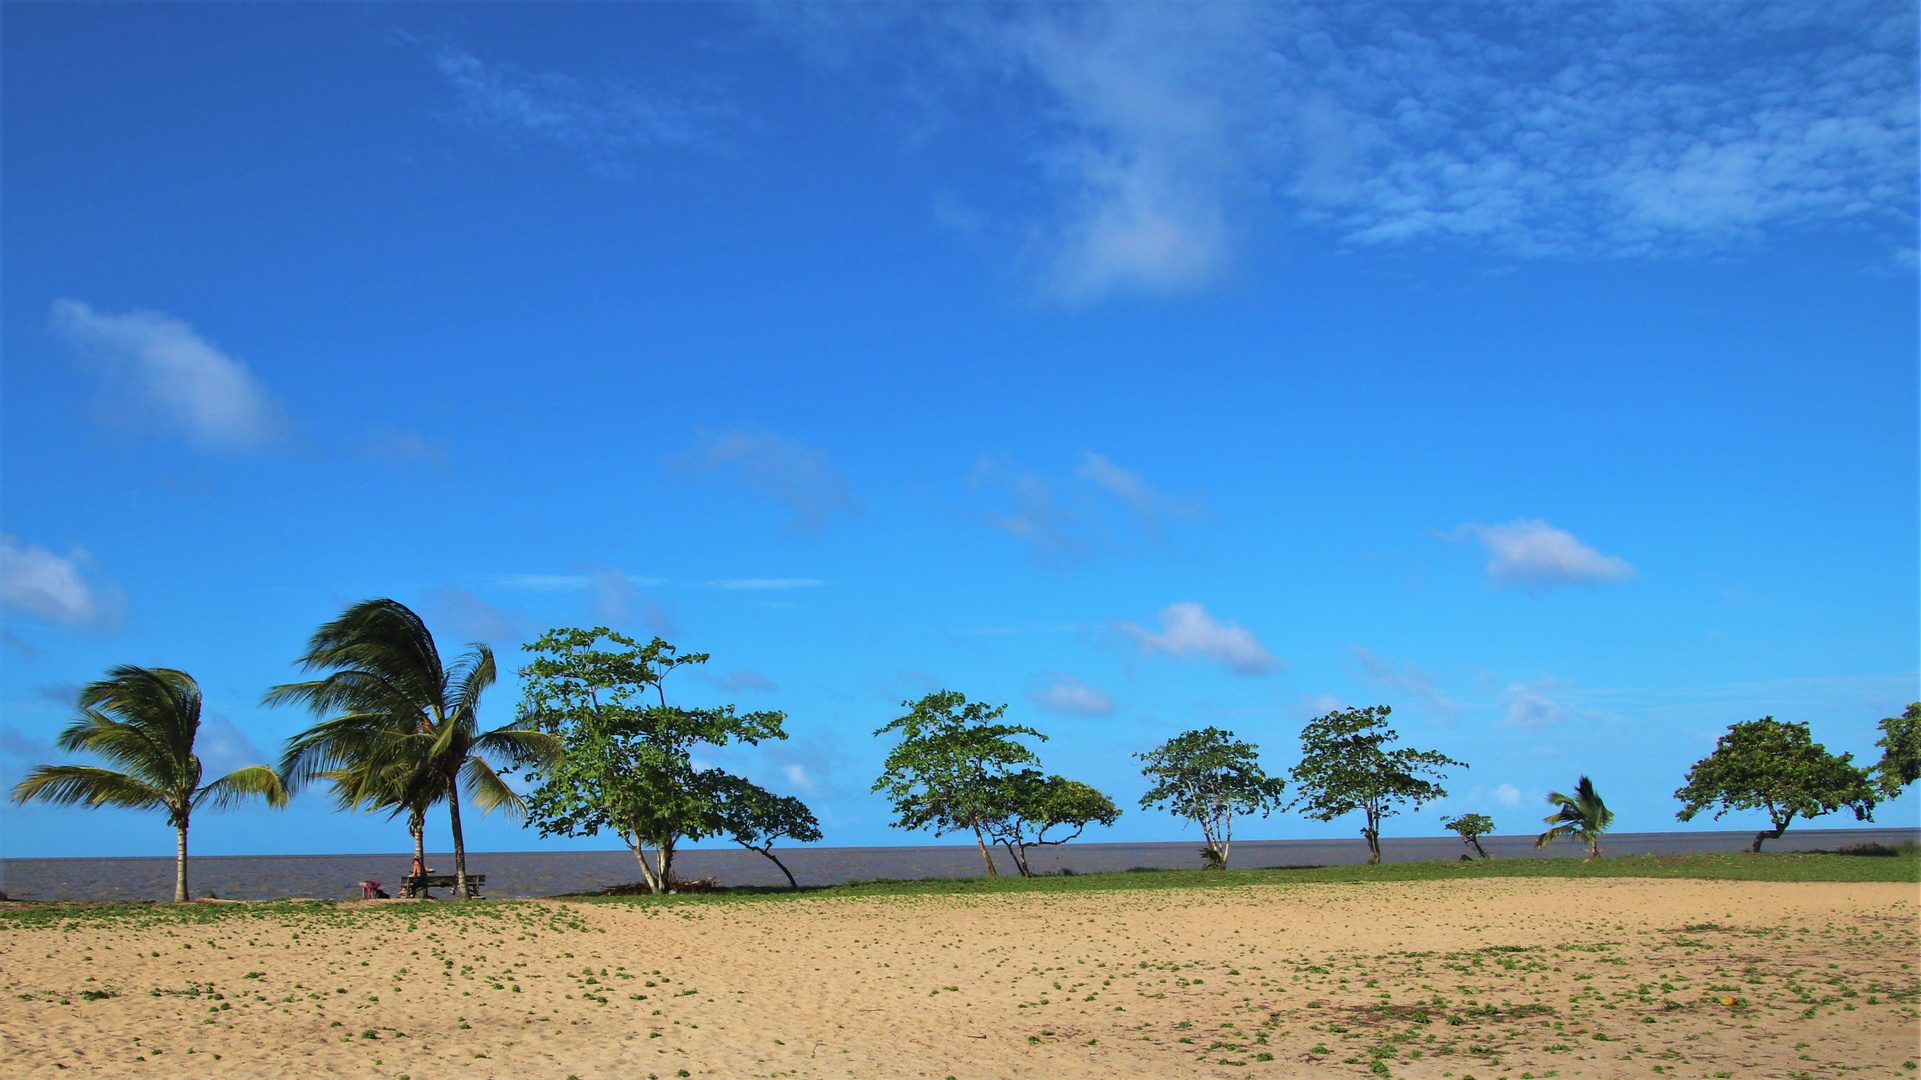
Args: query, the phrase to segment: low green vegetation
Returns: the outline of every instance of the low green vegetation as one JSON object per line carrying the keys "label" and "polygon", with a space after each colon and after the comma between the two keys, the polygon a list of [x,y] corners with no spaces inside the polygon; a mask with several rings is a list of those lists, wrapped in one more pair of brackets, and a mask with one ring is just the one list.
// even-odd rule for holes
{"label": "low green vegetation", "polygon": [[1638,878],[1798,882],[1880,882],[1921,883],[1921,846],[1909,845],[1858,852],[1718,853],[1666,856],[1634,855],[1594,859],[1554,858],[1417,862],[1368,865],[1227,870],[1135,870],[1116,873],[869,881],[826,887],[724,888],[698,894],[611,897],[578,896],[546,901],[494,901],[472,904],[368,904],[346,901],[293,901],[175,905],[144,903],[0,903],[0,931],[73,922],[137,920],[159,923],[213,923],[243,918],[428,921],[471,917],[517,922],[539,917],[557,929],[585,927],[572,912],[575,905],[693,905],[842,898],[975,896],[1330,885],[1514,878]]}

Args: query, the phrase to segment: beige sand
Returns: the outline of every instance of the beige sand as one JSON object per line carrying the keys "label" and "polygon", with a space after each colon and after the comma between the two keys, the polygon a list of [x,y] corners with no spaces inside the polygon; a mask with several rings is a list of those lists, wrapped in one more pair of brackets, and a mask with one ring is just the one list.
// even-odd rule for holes
{"label": "beige sand", "polygon": [[157,921],[0,932],[0,1073],[10,1076],[128,1075],[623,1078],[698,1076],[955,1077],[1170,1075],[1236,1076],[1387,1075],[1521,1080],[1551,1076],[1916,1076],[1918,921],[1915,886],[1623,880],[1516,880],[1079,893],[966,899],[890,897],[647,907],[554,902],[490,905],[495,918],[452,917],[451,906],[376,902],[293,923],[261,912],[199,925]]}

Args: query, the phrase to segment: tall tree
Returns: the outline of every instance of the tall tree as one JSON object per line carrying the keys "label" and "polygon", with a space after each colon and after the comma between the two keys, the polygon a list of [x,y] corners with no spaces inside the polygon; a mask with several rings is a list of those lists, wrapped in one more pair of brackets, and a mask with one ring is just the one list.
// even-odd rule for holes
{"label": "tall tree", "polygon": [[[592,836],[604,828],[615,832],[636,856],[644,886],[655,894],[672,888],[674,852],[682,840],[703,838],[716,828],[712,805],[692,763],[691,748],[786,738],[783,712],[737,713],[732,705],[710,708],[670,707],[663,691],[666,676],[680,666],[705,663],[708,653],[683,653],[657,636],[645,645],[604,627],[553,629],[525,648],[534,658],[520,671],[525,681],[521,723],[555,735],[566,746],[563,757],[532,772],[538,786],[528,797],[529,819],[545,835]],[[646,849],[655,851],[655,865],[649,867]]]}
{"label": "tall tree", "polygon": [[969,701],[960,692],[943,690],[926,695],[917,702],[902,702],[910,711],[875,732],[876,737],[898,731],[900,739],[885,759],[882,773],[871,789],[888,795],[896,815],[895,827],[911,830],[932,827],[936,836],[949,832],[972,832],[990,876],[999,876],[987,843],[986,827],[997,811],[994,784],[1017,767],[1039,763],[1035,753],[1014,739],[1030,736],[1045,742],[1046,736],[1029,727],[997,723],[1007,709]]}
{"label": "tall tree", "polygon": [[1361,831],[1370,851],[1369,864],[1381,862],[1380,831],[1383,819],[1398,814],[1403,803],[1418,811],[1423,804],[1445,798],[1447,793],[1437,782],[1446,779],[1445,767],[1469,767],[1438,752],[1395,746],[1399,733],[1385,725],[1392,708],[1383,706],[1333,711],[1310,722],[1301,733],[1302,761],[1291,771],[1298,793],[1291,807],[1316,820],[1329,821],[1358,810],[1365,815]]}
{"label": "tall tree", "polygon": [[1767,839],[1778,839],[1797,815],[1805,821],[1847,807],[1861,820],[1870,820],[1877,795],[1867,772],[1851,764],[1852,754],[1833,755],[1812,739],[1807,723],[1782,723],[1769,716],[1753,721],[1734,723],[1718,740],[1714,751],[1690,768],[1684,785],[1673,794],[1684,804],[1676,816],[1684,823],[1711,806],[1717,820],[1728,812],[1760,809],[1768,815],[1773,828],[1757,832],[1750,851],[1758,853]]}
{"label": "tall tree", "polygon": [[[993,808],[982,825],[990,840],[1004,846],[1021,876],[1033,877],[1029,859],[1031,848],[1062,845],[1078,838],[1089,824],[1112,825],[1121,813],[1109,796],[1082,782],[1044,773],[1035,769],[1025,769],[991,780],[988,800]],[[1057,829],[1071,830],[1049,840],[1048,832]]]}
{"label": "tall tree", "polygon": [[279,776],[268,765],[245,766],[202,786],[202,764],[194,749],[202,712],[202,695],[192,676],[175,669],[122,666],[109,670],[107,678],[85,686],[77,698],[78,717],[58,736],[57,745],[62,751],[92,753],[125,771],[85,765],[40,765],[14,787],[12,798],[17,805],[32,801],[164,811],[177,834],[174,901],[188,901],[188,835],[194,810],[229,807],[254,797],[277,809],[286,805],[289,795]]}
{"label": "tall tree", "polygon": [[1890,800],[1897,798],[1905,787],[1921,778],[1921,701],[1909,705],[1901,717],[1888,717],[1880,721],[1879,728],[1883,736],[1876,744],[1883,749],[1883,756],[1874,768],[1874,779],[1883,799]]}
{"label": "tall tree", "polygon": [[459,793],[463,787],[483,813],[499,808],[518,818],[525,814],[525,803],[506,783],[495,763],[507,770],[553,761],[561,752],[560,742],[551,735],[510,724],[482,733],[476,713],[482,693],[497,679],[492,649],[477,642],[451,666],[444,665],[432,635],[418,615],[399,602],[383,598],[360,602],[317,630],[297,664],[307,672],[328,672],[322,679],[273,687],[264,698],[268,705],[294,704],[306,707],[323,720],[291,740],[282,758],[281,775],[294,789],[320,777],[349,785],[359,803],[377,808],[406,808],[413,819],[443,799],[447,802],[455,860],[456,896],[469,895]]}
{"label": "tall tree", "polygon": [[1581,775],[1573,796],[1551,791],[1547,797],[1548,803],[1558,809],[1543,819],[1551,827],[1536,838],[1535,847],[1539,850],[1562,836],[1572,836],[1589,845],[1588,860],[1600,855],[1600,838],[1611,826],[1615,815],[1605,805],[1588,776]]}
{"label": "tall tree", "polygon": [[1200,826],[1204,838],[1202,854],[1206,868],[1226,870],[1235,816],[1259,813],[1263,818],[1279,807],[1286,781],[1266,775],[1258,761],[1258,746],[1235,739],[1234,733],[1211,727],[1183,732],[1153,750],[1135,756],[1144,763],[1142,774],[1155,783],[1140,799],[1141,808],[1163,808]]}
{"label": "tall tree", "polygon": [[727,837],[746,849],[760,853],[775,864],[786,877],[793,889],[799,889],[794,875],[774,852],[775,843],[784,839],[807,843],[819,842],[823,836],[817,820],[809,808],[797,797],[775,795],[746,779],[718,769],[708,769],[696,775],[697,786],[706,799],[711,817],[708,834]]}

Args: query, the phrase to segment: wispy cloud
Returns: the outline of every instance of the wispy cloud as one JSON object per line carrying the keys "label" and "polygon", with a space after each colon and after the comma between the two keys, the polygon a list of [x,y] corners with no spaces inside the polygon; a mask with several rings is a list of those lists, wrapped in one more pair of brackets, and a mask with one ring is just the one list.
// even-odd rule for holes
{"label": "wispy cloud", "polygon": [[1177,657],[1195,657],[1216,662],[1238,674],[1251,676],[1267,674],[1278,669],[1282,664],[1252,633],[1233,623],[1220,621],[1207,613],[1201,603],[1177,602],[1163,609],[1157,617],[1162,629],[1153,632],[1134,623],[1115,622],[1116,629],[1139,645],[1147,653],[1163,653]]}
{"label": "wispy cloud", "polygon": [[713,580],[705,583],[710,587],[728,590],[787,590],[819,587],[826,583],[821,579],[803,578],[742,578]]}
{"label": "wispy cloud", "polygon": [[119,625],[125,598],[116,584],[88,572],[92,559],[84,548],[75,545],[64,557],[41,546],[25,543],[11,534],[0,534],[0,605],[76,629],[111,629]]}
{"label": "wispy cloud", "polygon": [[1460,714],[1460,705],[1441,690],[1435,677],[1411,661],[1406,662],[1398,669],[1389,661],[1368,649],[1357,644],[1350,647],[1362,681],[1375,688],[1398,690],[1415,698],[1439,719],[1456,720]]}
{"label": "wispy cloud", "polygon": [[454,92],[453,119],[475,130],[490,133],[511,144],[542,143],[581,153],[603,165],[611,165],[635,152],[658,147],[680,147],[694,142],[721,120],[727,110],[712,101],[648,90],[623,80],[590,81],[554,71],[538,72],[483,59],[466,50],[443,46],[433,54],[433,65]]}
{"label": "wispy cloud", "polygon": [[1067,674],[1049,672],[1044,683],[1034,688],[1027,697],[1043,710],[1056,715],[1082,717],[1110,715],[1114,710],[1114,703],[1110,694],[1102,688],[1085,683]]}
{"label": "wispy cloud", "polygon": [[[497,587],[543,591],[575,591],[587,589],[594,584],[596,579],[591,575],[584,573],[574,574],[522,574],[500,575],[491,579],[491,583]],[[628,584],[637,588],[645,588],[666,583],[664,579],[631,575],[626,575]]]}
{"label": "wispy cloud", "polygon": [[292,438],[292,423],[278,402],[245,365],[202,338],[186,322],[156,311],[135,310],[117,314],[103,313],[80,301],[64,298],[51,305],[51,328],[72,346],[106,387],[109,407],[118,414],[175,429],[201,450],[252,452],[287,444]]}
{"label": "wispy cloud", "polygon": [[604,625],[617,626],[637,617],[650,633],[665,637],[677,636],[678,627],[672,613],[651,599],[644,597],[636,586],[637,580],[613,565],[583,565],[589,580],[593,618]]}
{"label": "wispy cloud", "polygon": [[727,673],[723,676],[707,676],[706,681],[729,693],[737,693],[744,690],[760,692],[772,692],[778,689],[776,684],[764,676],[749,669],[737,669]]}
{"label": "wispy cloud", "polygon": [[443,635],[465,641],[480,641],[498,646],[520,640],[528,620],[524,613],[503,608],[490,603],[476,593],[456,585],[448,585],[428,590],[424,607],[426,615]]}
{"label": "wispy cloud", "polygon": [[447,455],[444,447],[414,432],[383,425],[371,429],[362,436],[355,448],[365,457],[384,462],[403,470],[423,470],[430,473],[443,474],[447,471]]}
{"label": "wispy cloud", "polygon": [[861,508],[842,477],[835,471],[825,451],[774,433],[751,428],[720,432],[700,431],[697,448],[681,462],[698,475],[704,476],[723,471],[734,473],[746,488],[777,498],[791,511],[789,531],[808,533],[820,531],[832,513],[855,513]]}
{"label": "wispy cloud", "polygon": [[216,778],[239,768],[257,765],[272,764],[272,760],[256,746],[248,736],[223,715],[210,713],[205,716],[195,738],[194,751],[201,759],[205,775],[210,778]]}
{"label": "wispy cloud", "polygon": [[[1198,505],[1178,502],[1157,490],[1138,473],[1115,464],[1103,454],[1085,450],[1071,478],[1057,482],[1017,467],[1002,456],[983,455],[968,476],[968,488],[995,497],[1002,503],[977,512],[980,521],[1025,543],[1034,557],[1046,565],[1071,566],[1126,544],[1128,535],[1159,541],[1168,518],[1194,516]],[[1126,511],[1125,520],[1116,521],[1115,506]]]}
{"label": "wispy cloud", "polygon": [[[849,38],[884,39],[890,55],[924,56],[903,44],[917,29],[932,59],[907,77],[923,100],[1006,94],[1005,110],[1029,123],[1010,125],[1049,200],[1033,231],[1049,292],[1071,299],[1204,288],[1225,278],[1245,237],[1269,221],[1291,222],[1355,246],[1453,245],[1479,248],[1504,258],[1709,255],[1797,228],[1843,226],[1877,229],[1893,263],[1912,258],[1917,187],[1916,18],[1912,4],[1873,0],[1839,4],[1210,4],[1023,5],[953,9],[881,21],[849,14],[840,29]],[[816,43],[829,20],[815,15],[795,32]]]}
{"label": "wispy cloud", "polygon": [[1550,676],[1533,682],[1509,684],[1503,692],[1504,722],[1510,726],[1525,728],[1538,728],[1552,726],[1567,718],[1571,712],[1559,699],[1568,688],[1566,684]]}
{"label": "wispy cloud", "polygon": [[1489,577],[1498,585],[1540,590],[1559,585],[1594,584],[1627,581],[1637,576],[1637,572],[1625,559],[1600,553],[1567,532],[1537,519],[1523,519],[1496,525],[1467,524],[1459,527],[1453,537],[1474,536],[1490,554],[1486,567]]}

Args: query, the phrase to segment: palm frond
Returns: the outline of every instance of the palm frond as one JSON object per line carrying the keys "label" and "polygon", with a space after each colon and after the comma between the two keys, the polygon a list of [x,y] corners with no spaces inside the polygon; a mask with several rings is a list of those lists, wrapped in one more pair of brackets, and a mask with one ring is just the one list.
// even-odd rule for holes
{"label": "palm frond", "polygon": [[15,786],[11,797],[16,804],[39,801],[62,805],[84,803],[91,807],[110,806],[140,809],[171,809],[168,792],[127,774],[92,766],[70,765],[49,765],[37,767]]}
{"label": "palm frond", "polygon": [[226,809],[252,797],[264,798],[268,806],[278,808],[285,806],[289,799],[289,793],[280,776],[268,766],[256,765],[238,769],[202,788],[194,795],[193,804],[196,808],[204,806],[214,809]]}
{"label": "palm frond", "polygon": [[475,751],[503,761],[514,768],[533,766],[537,768],[547,768],[559,763],[564,753],[564,740],[550,733],[526,729],[517,723],[489,731],[476,739],[473,745]]}
{"label": "palm frond", "polygon": [[523,799],[511,789],[486,761],[478,757],[468,757],[462,772],[462,785],[473,804],[485,814],[500,808],[514,821],[524,821],[528,809]]}
{"label": "palm frond", "polygon": [[471,643],[468,652],[457,660],[454,668],[449,674],[450,692],[447,703],[449,710],[465,710],[471,713],[475,709],[484,690],[493,685],[497,677],[497,669],[493,651],[485,643]]}

